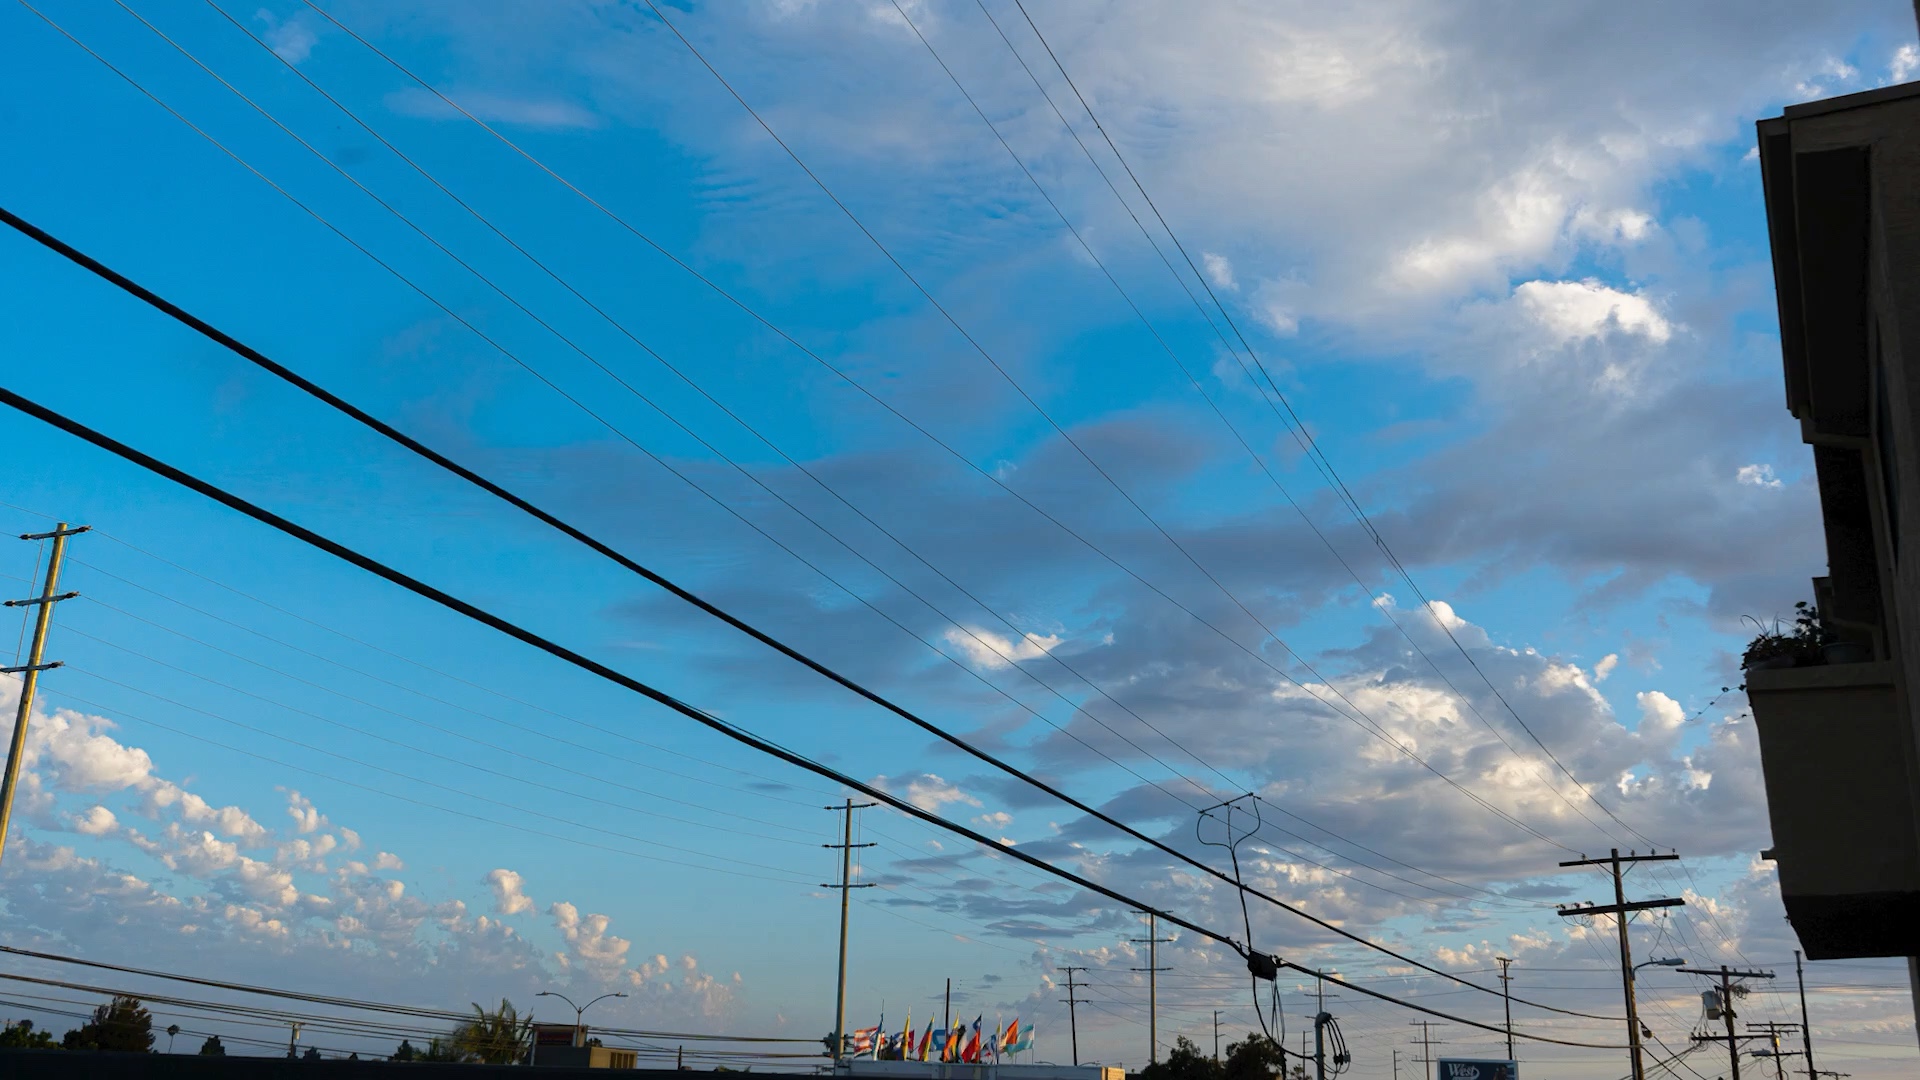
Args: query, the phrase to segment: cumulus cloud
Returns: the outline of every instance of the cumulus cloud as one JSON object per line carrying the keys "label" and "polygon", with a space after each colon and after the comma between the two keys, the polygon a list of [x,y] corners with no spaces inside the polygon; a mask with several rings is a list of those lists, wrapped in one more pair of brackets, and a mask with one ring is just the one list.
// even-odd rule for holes
{"label": "cumulus cloud", "polygon": [[1041,635],[1029,632],[1016,641],[990,631],[974,628],[964,630],[956,627],[947,631],[944,636],[948,643],[957,647],[978,667],[1002,668],[1046,655],[1061,644],[1062,638],[1056,635]]}
{"label": "cumulus cloud", "polygon": [[939,775],[926,773],[905,776],[878,776],[873,781],[874,786],[903,797],[911,804],[923,810],[935,812],[952,803],[977,807],[982,805],[980,800]]}
{"label": "cumulus cloud", "polygon": [[118,825],[116,816],[104,806],[95,805],[83,813],[70,816],[69,820],[74,831],[91,836],[103,836],[113,831]]}
{"label": "cumulus cloud", "polygon": [[1775,477],[1773,467],[1767,464],[1748,464],[1740,467],[1736,474],[1736,481],[1741,484],[1766,489],[1780,489],[1783,485],[1782,481]]}
{"label": "cumulus cloud", "polygon": [[603,914],[581,914],[575,905],[562,901],[551,905],[549,909],[554,925],[567,944],[568,950],[556,957],[566,967],[580,969],[598,979],[612,979],[626,966],[626,956],[632,945],[629,940],[608,933],[610,918]]}
{"label": "cumulus cloud", "polygon": [[505,868],[496,868],[488,873],[483,880],[493,892],[495,911],[502,915],[515,915],[533,910],[535,902],[523,892],[523,880],[521,874]]}
{"label": "cumulus cloud", "polygon": [[1528,281],[1514,288],[1514,295],[1526,312],[1560,344],[1602,337],[1611,333],[1637,334],[1659,344],[1671,338],[1673,327],[1644,295],[1623,292],[1590,279],[1583,281]]}

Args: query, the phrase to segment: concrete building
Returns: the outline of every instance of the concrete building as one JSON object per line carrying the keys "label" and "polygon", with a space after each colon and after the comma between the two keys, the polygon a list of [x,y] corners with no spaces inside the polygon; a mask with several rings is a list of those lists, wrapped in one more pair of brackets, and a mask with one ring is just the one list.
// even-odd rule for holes
{"label": "concrete building", "polygon": [[[1813,580],[1811,596],[1833,641],[1818,653],[1746,676],[1763,760],[1777,871],[1789,918],[1809,958],[1920,957],[1920,653],[1920,82],[1791,107],[1757,126],[1777,292],[1787,406],[1811,447],[1828,550],[1828,573]],[[1909,973],[1920,991],[1920,962],[1909,959]]]}

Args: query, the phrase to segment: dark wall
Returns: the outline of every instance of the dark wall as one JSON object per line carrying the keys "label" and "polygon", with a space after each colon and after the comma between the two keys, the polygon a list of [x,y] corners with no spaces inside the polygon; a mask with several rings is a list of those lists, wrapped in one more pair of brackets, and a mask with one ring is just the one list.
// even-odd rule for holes
{"label": "dark wall", "polygon": [[[79,1052],[51,1050],[0,1050],[0,1076],[12,1080],[169,1080],[293,1080],[460,1080],[483,1078],[538,1077],[544,1080],[603,1080],[615,1076],[645,1080],[688,1080],[689,1073],[654,1069],[618,1070],[548,1067],[528,1070],[497,1066],[329,1060],[303,1061],[272,1057],[204,1057],[186,1054]],[[813,1075],[753,1072],[755,1080],[821,1080]]]}

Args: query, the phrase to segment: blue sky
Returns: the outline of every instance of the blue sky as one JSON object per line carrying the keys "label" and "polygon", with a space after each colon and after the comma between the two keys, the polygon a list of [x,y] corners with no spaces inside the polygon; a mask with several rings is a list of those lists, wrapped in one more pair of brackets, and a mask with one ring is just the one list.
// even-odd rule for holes
{"label": "blue sky", "polygon": [[[161,106],[22,6],[5,11],[9,207],[248,342],[854,677],[1169,842],[1192,847],[1193,805],[1253,789],[1293,814],[1249,870],[1266,890],[1451,969],[1481,971],[1502,951],[1556,1004],[1610,1010],[1605,940],[1553,916],[1552,901],[1593,896],[1600,880],[1555,872],[1567,852],[1491,816],[1464,788],[1576,852],[1641,844],[1559,776],[1515,716],[1632,828],[1687,855],[1689,876],[1647,873],[1646,893],[1693,891],[1687,915],[1635,928],[1645,954],[1782,966],[1792,950],[1769,869],[1757,756],[1734,686],[1744,623],[1787,613],[1823,568],[1815,492],[1781,394],[1752,123],[1789,103],[1911,78],[1920,62],[1905,5],[1500,8],[1034,5],[1033,18],[1292,409],[1460,643],[1444,635],[1323,481],[1180,256],[1013,5],[760,2],[662,9],[816,176],[809,177],[645,5],[339,5],[332,14],[526,152],[520,155],[309,8],[130,4],[179,49],[119,6],[50,2],[40,10],[165,105]],[[831,1027],[834,790],[14,415],[8,529],[83,520],[54,639],[20,826],[6,853],[5,936],[63,952],[437,1005],[625,986],[603,1019],[636,1026],[815,1036]],[[1209,925],[1235,925],[1234,899],[760,649],[18,238],[6,245],[10,387],[835,767]],[[1100,1005],[1081,1017],[1085,1056],[1139,1065],[1145,1044],[1137,918],[894,814],[869,812],[849,1009],[925,1020],[946,977],[968,1011],[1038,1019],[1047,1056],[1064,1052],[1058,966],[1090,965]],[[1821,968],[1816,1022],[1857,1077],[1912,1069],[1912,1012],[1888,964]],[[1167,948],[1162,1039],[1252,1026],[1231,956],[1186,939]],[[1440,990],[1269,910],[1254,917],[1262,945],[1488,1021],[1491,999]],[[1359,1076],[1386,1076],[1409,1013],[1342,1000]],[[1692,984],[1668,977],[1650,1021],[1677,1048],[1698,1010]],[[1618,1076],[1618,1054],[1538,1050],[1568,1076]],[[315,91],[312,80],[471,207],[470,214]],[[25,589],[36,553],[21,543],[0,567]]]}

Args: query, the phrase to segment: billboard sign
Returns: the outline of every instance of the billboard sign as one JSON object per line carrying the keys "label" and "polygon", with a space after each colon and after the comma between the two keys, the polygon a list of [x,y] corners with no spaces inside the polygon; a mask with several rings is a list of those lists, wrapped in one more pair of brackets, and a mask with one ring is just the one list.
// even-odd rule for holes
{"label": "billboard sign", "polygon": [[1435,1080],[1517,1080],[1516,1062],[1509,1060],[1438,1059]]}

